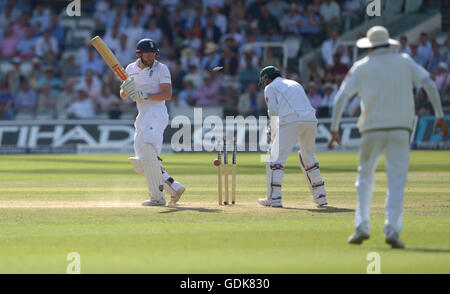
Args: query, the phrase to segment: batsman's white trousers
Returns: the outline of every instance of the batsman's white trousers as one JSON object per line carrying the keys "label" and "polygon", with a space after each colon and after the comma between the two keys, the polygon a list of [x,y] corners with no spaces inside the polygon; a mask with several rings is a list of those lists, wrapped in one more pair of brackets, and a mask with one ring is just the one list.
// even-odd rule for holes
{"label": "batsman's white trousers", "polygon": [[148,143],[153,145],[159,155],[161,151],[163,142],[163,135],[166,128],[168,124],[168,117],[167,108],[164,106],[155,106],[147,109],[144,112],[140,112],[137,117],[135,123],[135,129],[134,144],[135,156],[140,159],[142,156],[142,147],[144,143]]}
{"label": "batsman's white trousers", "polygon": [[316,163],[315,150],[315,143],[317,124],[316,122],[295,122],[284,125],[281,125],[275,134],[271,145],[270,158],[272,164],[280,164],[284,165],[288,156],[298,140],[299,140],[300,152],[303,160],[306,166],[311,166]]}
{"label": "batsman's white trousers", "polygon": [[374,175],[379,159],[383,152],[385,152],[387,180],[387,194],[385,206],[385,229],[388,225],[399,234],[402,230],[402,222],[404,191],[407,180],[409,161],[409,131],[400,129],[394,129],[392,130],[367,132],[362,135],[360,147],[360,155],[357,180],[355,185],[358,197],[358,202],[355,214],[355,227],[361,226],[361,229],[368,233],[370,232],[370,208],[374,183]]}

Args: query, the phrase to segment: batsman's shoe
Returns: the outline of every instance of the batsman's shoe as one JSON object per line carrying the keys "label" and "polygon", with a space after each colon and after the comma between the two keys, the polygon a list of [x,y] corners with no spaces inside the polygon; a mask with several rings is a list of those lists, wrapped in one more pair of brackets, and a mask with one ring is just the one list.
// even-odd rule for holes
{"label": "batsman's shoe", "polygon": [[313,201],[318,207],[322,207],[328,205],[328,203],[326,199],[326,196],[324,195],[319,195],[317,198],[313,197]]}
{"label": "batsman's shoe", "polygon": [[368,239],[370,238],[370,234],[367,232],[366,232],[359,228],[357,228],[353,234],[349,237],[348,242],[348,243],[353,244],[362,244],[363,241]]}
{"label": "batsman's shoe", "polygon": [[404,249],[405,247],[405,245],[398,236],[400,235],[392,230],[387,230],[386,235],[385,242],[390,245],[394,249]]}
{"label": "batsman's shoe", "polygon": [[171,193],[171,199],[169,203],[169,205],[173,205],[177,203],[186,189],[185,188],[182,184],[178,182],[174,182],[171,186],[172,187],[174,191],[173,192],[175,193]]}
{"label": "batsman's shoe", "polygon": [[258,199],[258,203],[263,206],[274,207],[278,208],[282,208],[281,197],[273,199],[264,198]]}
{"label": "batsman's shoe", "polygon": [[150,199],[145,201],[141,203],[143,207],[144,206],[165,206],[166,204],[166,202],[164,198],[163,198],[155,200],[156,199]]}

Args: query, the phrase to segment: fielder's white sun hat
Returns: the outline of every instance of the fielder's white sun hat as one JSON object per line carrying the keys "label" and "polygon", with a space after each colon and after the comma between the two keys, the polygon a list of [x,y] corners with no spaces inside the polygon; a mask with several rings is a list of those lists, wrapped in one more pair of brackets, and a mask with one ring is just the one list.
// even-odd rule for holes
{"label": "fielder's white sun hat", "polygon": [[369,29],[367,33],[367,37],[359,39],[356,44],[358,48],[371,48],[379,46],[388,45],[399,45],[399,41],[392,39],[389,38],[389,33],[387,29],[385,27],[381,26],[375,26],[370,29]]}

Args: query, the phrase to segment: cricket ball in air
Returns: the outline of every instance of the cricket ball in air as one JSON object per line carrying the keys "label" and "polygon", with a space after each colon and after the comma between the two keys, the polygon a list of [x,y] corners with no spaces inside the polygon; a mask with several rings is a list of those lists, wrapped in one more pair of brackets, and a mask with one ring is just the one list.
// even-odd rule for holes
{"label": "cricket ball in air", "polygon": [[216,166],[220,166],[221,162],[217,159],[215,160],[214,161],[214,165]]}

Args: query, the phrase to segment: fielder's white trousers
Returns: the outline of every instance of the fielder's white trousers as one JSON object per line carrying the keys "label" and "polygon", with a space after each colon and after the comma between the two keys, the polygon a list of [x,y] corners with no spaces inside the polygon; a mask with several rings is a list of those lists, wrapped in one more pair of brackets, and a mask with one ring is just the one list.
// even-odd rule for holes
{"label": "fielder's white trousers", "polygon": [[359,164],[358,169],[358,174],[355,186],[357,191],[358,201],[355,216],[355,228],[361,226],[361,229],[368,233],[370,232],[370,208],[374,183],[374,175],[379,159],[383,152],[385,152],[387,181],[387,193],[385,207],[385,228],[389,226],[399,234],[402,230],[403,203],[404,195],[404,191],[407,180],[409,161],[409,133],[407,130],[396,129],[384,131],[374,131],[363,134],[361,139]]}
{"label": "fielder's white trousers", "polygon": [[158,106],[154,107],[147,108],[144,112],[140,112],[137,117],[135,123],[135,129],[134,144],[135,156],[138,158],[142,158],[142,146],[146,143],[152,144],[156,150],[158,155],[160,154],[162,148],[164,131],[168,124],[168,117],[167,108],[164,106]]}
{"label": "fielder's white trousers", "polygon": [[316,163],[315,150],[315,143],[317,124],[316,122],[296,122],[283,125],[281,125],[274,135],[272,144],[271,145],[270,157],[272,164],[280,164],[284,165],[292,149],[298,140],[299,142],[301,156],[306,166],[311,166]]}

